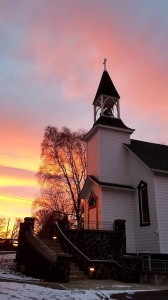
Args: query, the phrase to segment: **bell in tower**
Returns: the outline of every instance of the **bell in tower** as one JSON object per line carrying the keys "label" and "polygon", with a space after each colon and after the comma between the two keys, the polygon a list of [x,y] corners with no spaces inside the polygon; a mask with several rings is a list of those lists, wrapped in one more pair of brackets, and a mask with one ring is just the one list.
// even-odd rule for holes
{"label": "bell in tower", "polygon": [[101,78],[97,92],[95,98],[93,102],[94,108],[94,124],[100,116],[105,116],[113,118],[120,118],[120,112],[119,101],[120,97],[108,73],[106,69],[106,63],[107,59],[104,59],[104,71]]}

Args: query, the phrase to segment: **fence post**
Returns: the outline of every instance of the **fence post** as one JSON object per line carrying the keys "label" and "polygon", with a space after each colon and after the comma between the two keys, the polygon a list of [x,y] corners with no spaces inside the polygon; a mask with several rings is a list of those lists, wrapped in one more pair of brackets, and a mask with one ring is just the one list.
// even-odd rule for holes
{"label": "fence post", "polygon": [[121,249],[119,250],[123,253],[126,253],[126,231],[125,226],[126,220],[121,219],[118,219],[114,220],[114,231],[118,234],[120,241],[121,245]]}
{"label": "fence post", "polygon": [[126,221],[121,219],[117,219],[115,220],[114,221],[114,230],[117,232],[121,232],[125,234],[125,225]]}
{"label": "fence post", "polygon": [[25,230],[32,230],[33,232],[34,228],[35,218],[30,217],[26,217],[24,218]]}
{"label": "fence post", "polygon": [[164,259],[164,270],[166,273],[166,261]]}
{"label": "fence post", "polygon": [[148,258],[149,264],[149,271],[153,270],[152,269],[151,260],[151,256],[149,254]]}

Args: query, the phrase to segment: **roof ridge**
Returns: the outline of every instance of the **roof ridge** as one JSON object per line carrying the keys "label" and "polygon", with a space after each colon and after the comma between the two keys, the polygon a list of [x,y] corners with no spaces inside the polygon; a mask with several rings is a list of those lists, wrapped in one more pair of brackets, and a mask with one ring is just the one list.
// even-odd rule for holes
{"label": "roof ridge", "polygon": [[129,139],[134,142],[134,141],[137,142],[149,144],[159,146],[168,147],[168,145],[157,143],[145,141],[133,139]]}

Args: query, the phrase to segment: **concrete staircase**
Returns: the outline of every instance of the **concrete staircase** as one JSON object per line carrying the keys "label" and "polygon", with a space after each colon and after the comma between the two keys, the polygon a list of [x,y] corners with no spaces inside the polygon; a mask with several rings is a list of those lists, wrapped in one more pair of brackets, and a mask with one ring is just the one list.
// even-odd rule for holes
{"label": "concrete staircase", "polygon": [[49,249],[53,251],[56,255],[64,253],[62,250],[58,241],[53,239],[45,239],[41,241],[49,248]]}
{"label": "concrete staircase", "polygon": [[88,279],[88,276],[84,274],[84,272],[80,270],[78,266],[77,267],[75,263],[71,263],[70,272],[70,281],[80,280],[84,280]]}
{"label": "concrete staircase", "polygon": [[[77,265],[73,262],[71,262],[70,269],[70,281],[80,280],[84,280],[88,279],[88,276],[85,275],[83,271],[81,271]],[[41,241],[51,250],[57,255],[60,255],[66,253],[64,252],[63,252],[58,241],[54,239],[46,239]],[[73,261],[73,258],[72,259]]]}

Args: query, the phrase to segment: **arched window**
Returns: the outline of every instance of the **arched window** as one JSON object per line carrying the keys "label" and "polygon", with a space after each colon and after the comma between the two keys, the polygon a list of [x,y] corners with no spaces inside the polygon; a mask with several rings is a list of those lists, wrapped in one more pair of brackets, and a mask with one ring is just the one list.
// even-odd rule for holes
{"label": "arched window", "polygon": [[148,200],[148,196],[147,183],[146,183],[143,181],[141,181],[138,186],[139,205],[140,217],[140,226],[149,226],[150,224],[149,207]]}
{"label": "arched window", "polygon": [[89,209],[95,208],[96,206],[97,199],[96,195],[92,192],[90,196],[88,201]]}

